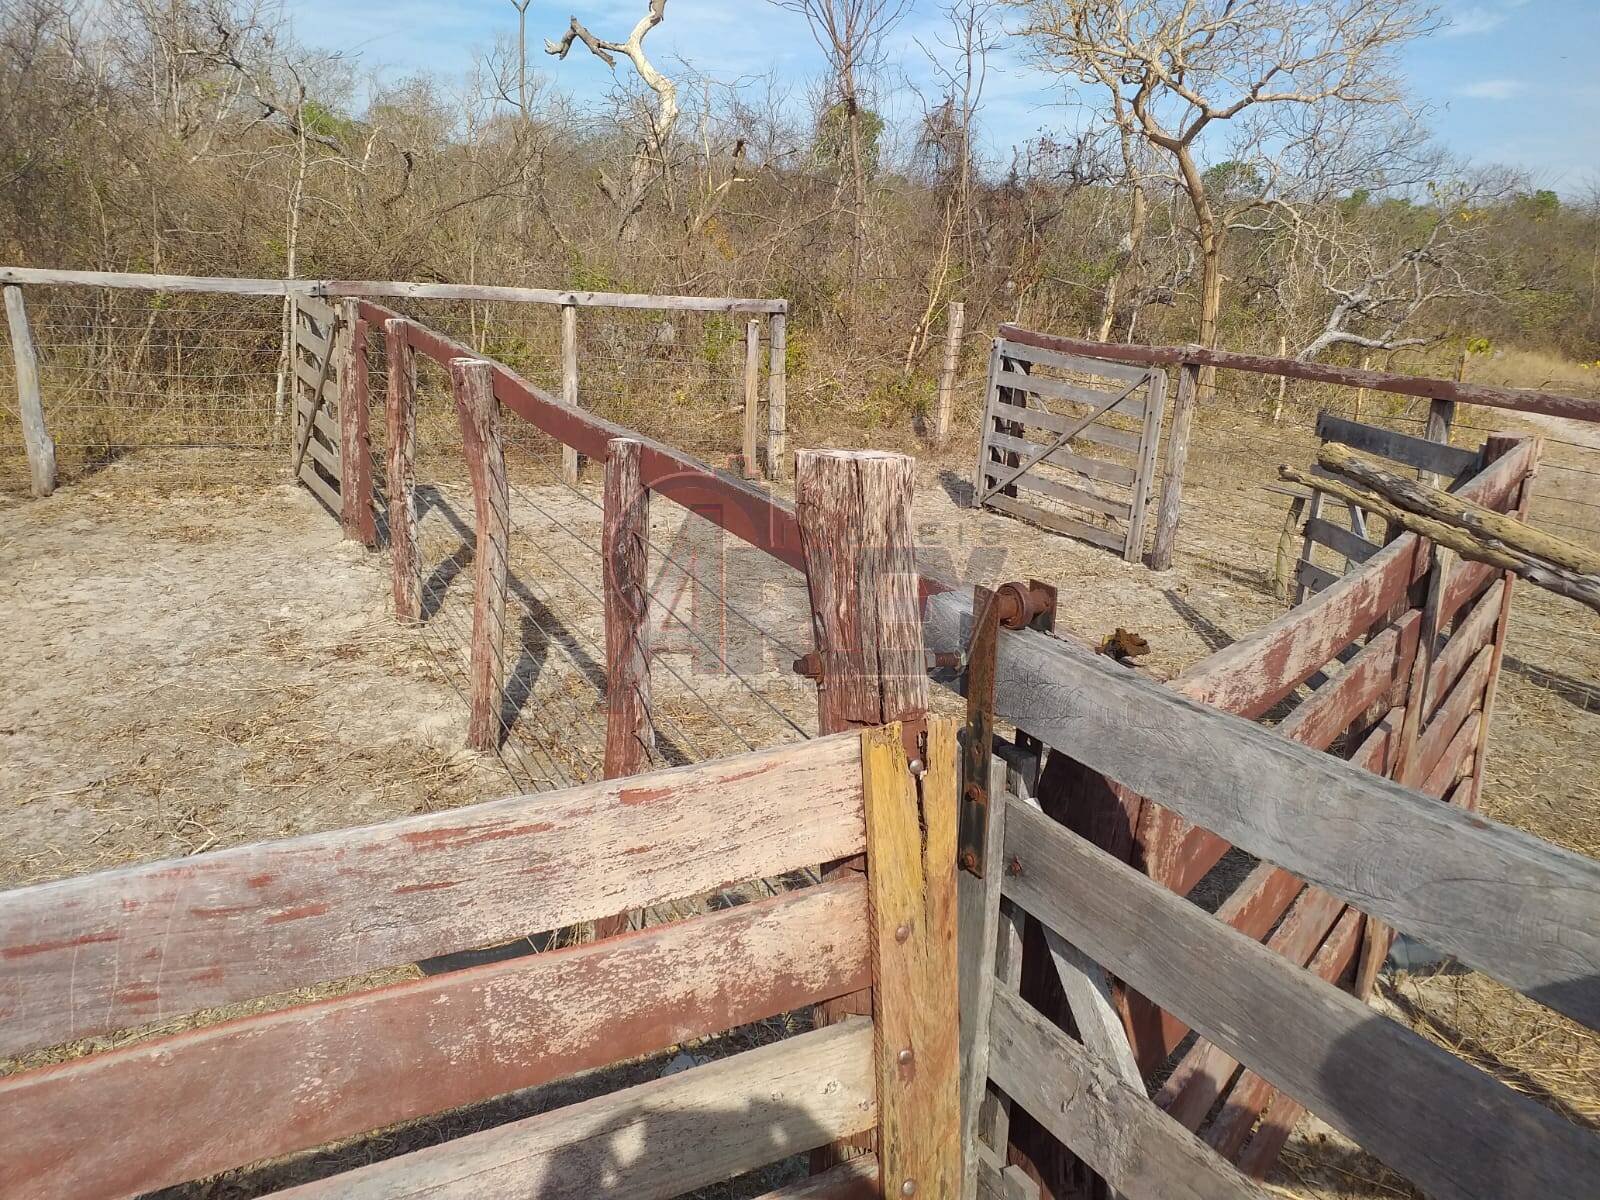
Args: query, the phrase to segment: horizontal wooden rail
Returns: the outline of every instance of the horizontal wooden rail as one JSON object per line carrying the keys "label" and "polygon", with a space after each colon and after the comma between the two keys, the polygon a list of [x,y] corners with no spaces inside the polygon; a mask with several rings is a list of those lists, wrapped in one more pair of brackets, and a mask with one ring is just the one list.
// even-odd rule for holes
{"label": "horizontal wooden rail", "polygon": [[866,884],[854,878],[588,945],[552,951],[243,1019],[0,1080],[0,1141],[9,1146],[4,1172],[7,1194],[80,1200],[136,1194],[529,1087],[769,1017],[871,985]]}
{"label": "horizontal wooden rail", "polygon": [[[1015,630],[998,639],[995,702],[997,715],[1018,723],[1050,746],[1234,845],[1343,897],[1346,901],[1593,1028],[1600,1027],[1600,863],[1442,804],[1243,719],[1202,704],[1076,645],[1030,630]],[[971,596],[953,591],[928,598],[924,640],[932,652],[957,651],[967,645],[972,619]]]}
{"label": "horizontal wooden rail", "polygon": [[320,297],[395,298],[522,302],[564,306],[735,313],[787,314],[788,300],[729,297],[683,296],[463,284],[422,283],[418,282],[248,278],[70,270],[0,266],[0,283],[52,286],[78,286],[159,291],[243,295],[304,295]]}
{"label": "horizontal wooden rail", "polygon": [[[865,845],[859,735],[854,732],[782,748],[541,795],[513,798],[361,828],[330,832],[106,872],[0,894],[0,1055],[42,1046],[563,926],[859,853]],[[604,872],[591,869],[596,860],[624,864]]]}
{"label": "horizontal wooden rail", "polygon": [[[1600,1139],[1251,940],[1022,803],[1007,802],[1003,893],[1103,966],[1153,999],[1433,1196],[1509,1200],[1585,1194],[1600,1171]],[[1286,826],[1308,840],[1323,831],[1299,828],[1291,819]],[[1407,850],[1421,854],[1427,847],[1408,843]]]}
{"label": "horizontal wooden rail", "polygon": [[1041,333],[1008,323],[999,326],[999,337],[1036,347],[1115,362],[1149,366],[1187,365],[1213,367],[1426,398],[1556,416],[1583,421],[1600,421],[1600,401],[1534,389],[1515,389],[1460,382],[1454,380],[1337,366],[1288,358],[1257,355],[1208,348],[1197,345],[1171,346],[1123,345]]}
{"label": "horizontal wooden rail", "polygon": [[[793,567],[803,569],[798,528],[792,507],[757,487],[731,475],[714,471],[691,456],[548,395],[503,365],[492,362],[495,395],[502,405],[563,444],[595,460],[605,461],[612,439],[630,439],[640,443],[640,485],[696,512],[724,530]],[[456,357],[478,357],[464,345],[408,319],[405,323],[405,341],[418,353],[445,367]],[[399,314],[378,305],[362,300],[361,313],[376,328]]]}
{"label": "horizontal wooden rail", "polygon": [[463,284],[420,283],[392,281],[330,281],[320,283],[320,294],[331,297],[435,299],[478,301],[505,301],[565,306],[736,313],[788,313],[788,301],[780,299],[662,295]]}
{"label": "horizontal wooden rail", "polygon": [[633,1200],[664,1200],[873,1127],[877,1118],[873,1072],[873,1031],[868,1019],[854,1019],[604,1096],[511,1123],[275,1194],[287,1200],[335,1197],[345,1200],[389,1200],[424,1195],[433,1200],[473,1200],[535,1196],[542,1200],[591,1200],[598,1195],[626,1196]]}

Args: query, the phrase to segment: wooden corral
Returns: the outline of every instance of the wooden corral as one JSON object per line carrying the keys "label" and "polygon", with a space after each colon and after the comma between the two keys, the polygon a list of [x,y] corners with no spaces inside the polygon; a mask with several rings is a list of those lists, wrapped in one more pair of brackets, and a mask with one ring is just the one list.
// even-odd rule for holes
{"label": "wooden corral", "polygon": [[235,1019],[0,1079],[1,1196],[91,1198],[139,1193],[526,1088],[865,989],[875,1000],[869,1015],[293,1188],[292,1196],[674,1196],[852,1134],[874,1132],[878,1156],[842,1164],[816,1195],[876,1195],[880,1168],[892,1194],[955,1195],[959,1177],[954,992],[940,985],[955,972],[954,873],[955,738],[951,723],[932,723],[923,775],[909,774],[898,727],[862,730],[696,767],[64,881],[0,895],[0,1050],[9,1055],[539,930],[561,927],[746,879],[783,875],[825,860],[864,855],[867,872],[645,931]]}

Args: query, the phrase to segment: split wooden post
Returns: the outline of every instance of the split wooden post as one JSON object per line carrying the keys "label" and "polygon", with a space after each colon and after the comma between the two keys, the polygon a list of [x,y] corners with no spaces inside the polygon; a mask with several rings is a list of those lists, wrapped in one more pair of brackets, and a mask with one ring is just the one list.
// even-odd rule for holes
{"label": "split wooden post", "polygon": [[422,572],[415,502],[415,356],[405,334],[409,321],[395,317],[384,322],[387,375],[386,410],[388,519],[393,601],[397,619],[413,622],[421,619]]}
{"label": "split wooden post", "polygon": [[[1435,398],[1431,400],[1424,435],[1427,440],[1443,444],[1449,444],[1451,427],[1454,422],[1456,411],[1456,401]],[[1456,373],[1456,383],[1463,382],[1468,359],[1468,351],[1463,348],[1458,359]],[[1438,476],[1428,476],[1435,486],[1439,486]]]}
{"label": "split wooden post", "polygon": [[[1362,410],[1368,389],[1361,385],[1356,391],[1354,405],[1353,419],[1358,422],[1361,420]],[[1363,352],[1360,363],[1360,370],[1365,371],[1370,369],[1371,356],[1369,352]]]}
{"label": "split wooden post", "polygon": [[952,982],[957,976],[957,911],[955,865],[957,833],[957,754],[955,722],[945,717],[928,720],[924,771],[919,779],[909,770],[899,724],[862,730],[862,766],[870,904],[874,933],[874,1055],[878,1096],[880,1191],[890,1197],[958,1197],[961,1191],[962,1153],[960,1123],[958,1001]]}
{"label": "split wooden post", "polygon": [[757,444],[760,383],[760,320],[751,318],[747,323],[744,380],[743,430],[741,471],[745,478],[758,478],[760,471],[757,455]]}
{"label": "split wooden post", "polygon": [[936,448],[941,448],[947,443],[951,426],[954,390],[959,366],[964,326],[964,303],[952,300],[947,309],[947,332],[944,356],[938,388],[936,415],[932,441]]}
{"label": "split wooden post", "polygon": [[344,355],[339,412],[341,525],[345,536],[373,549],[378,544],[374,509],[372,458],[368,425],[370,400],[368,374],[367,323],[360,315],[360,302],[354,298],[343,301]]}
{"label": "split wooden post", "polygon": [[52,494],[57,484],[56,446],[48,432],[43,409],[36,354],[21,288],[7,285],[3,292],[12,349],[21,428],[26,456],[29,463],[33,495],[43,497]]}
{"label": "split wooden post", "polygon": [[[862,451],[805,450],[796,455],[796,514],[805,566],[816,649],[819,727],[823,734],[902,721],[914,730],[927,718],[928,694],[911,515],[916,462],[905,455]],[[823,1026],[872,1011],[870,991],[843,996],[818,1007],[817,1022]],[[822,1148],[813,1154],[813,1169],[822,1171],[865,1146],[858,1140]],[[860,857],[828,865],[825,873],[830,879],[863,872],[867,863]]]}
{"label": "split wooden post", "polygon": [[1171,565],[1181,512],[1182,486],[1201,368],[1198,364],[1184,362],[1179,365],[1179,380],[1172,414],[1161,499],[1149,565],[1153,570],[1167,570]]}
{"label": "split wooden post", "polygon": [[[561,346],[562,378],[562,402],[573,407],[579,407],[579,387],[577,341],[577,305],[572,303],[562,304]],[[580,463],[577,451],[572,445],[562,444],[562,480],[569,485],[577,485],[580,475]]]}
{"label": "split wooden post", "polygon": [[474,606],[470,655],[468,747],[478,750],[494,750],[499,744],[505,673],[504,638],[505,602],[508,564],[509,496],[498,402],[493,391],[493,370],[489,362],[459,357],[450,363],[453,390],[474,497],[475,525]]}
{"label": "split wooden post", "polygon": [[776,312],[770,316],[769,339],[767,475],[771,480],[785,479],[786,396],[786,313]]}

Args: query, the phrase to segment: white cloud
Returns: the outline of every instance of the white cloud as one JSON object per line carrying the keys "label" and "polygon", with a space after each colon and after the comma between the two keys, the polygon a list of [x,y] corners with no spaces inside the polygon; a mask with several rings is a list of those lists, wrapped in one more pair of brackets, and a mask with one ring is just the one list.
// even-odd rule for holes
{"label": "white cloud", "polygon": [[1457,89],[1457,94],[1466,98],[1493,101],[1506,101],[1514,98],[1527,91],[1527,84],[1518,80],[1498,78],[1479,81],[1464,85]]}
{"label": "white cloud", "polygon": [[1511,16],[1514,11],[1526,6],[1531,0],[1499,0],[1495,3],[1470,5],[1449,16],[1441,33],[1446,37],[1456,37],[1477,35],[1489,32],[1503,25]]}

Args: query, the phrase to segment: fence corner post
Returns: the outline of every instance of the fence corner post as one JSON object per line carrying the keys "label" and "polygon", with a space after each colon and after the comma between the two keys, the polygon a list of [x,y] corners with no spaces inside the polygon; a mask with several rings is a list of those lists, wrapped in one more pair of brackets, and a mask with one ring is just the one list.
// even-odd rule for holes
{"label": "fence corner post", "polygon": [[1183,482],[1201,368],[1197,363],[1181,361],[1167,449],[1164,477],[1153,545],[1148,564],[1152,570],[1166,570],[1171,566],[1181,512]]}
{"label": "fence corner post", "polygon": [[498,402],[493,391],[493,371],[489,362],[459,357],[450,362],[452,385],[474,497],[475,522],[474,601],[470,655],[468,747],[478,750],[494,750],[500,743],[505,672],[504,633],[509,523],[509,496]]}
{"label": "fence corner post", "polygon": [[415,370],[414,351],[406,337],[407,320],[393,317],[384,323],[387,374],[386,407],[388,520],[393,602],[397,619],[413,622],[421,619],[422,576],[415,502]]}
{"label": "fence corner post", "polygon": [[[562,305],[561,346],[562,381],[562,402],[575,408],[579,406],[579,388],[577,338],[577,305],[569,302]],[[563,443],[561,471],[563,482],[574,487],[580,479],[580,461],[577,449]]]}
{"label": "fence corner post", "polygon": [[23,443],[30,469],[32,492],[37,497],[50,496],[56,488],[58,476],[55,444],[48,431],[43,408],[36,353],[21,288],[8,284],[4,289],[4,299],[13,354],[15,379]]}
{"label": "fence corner post", "polygon": [[348,297],[343,303],[344,353],[340,400],[340,469],[341,525],[346,537],[372,549],[378,544],[374,509],[372,459],[368,424],[370,400],[368,373],[367,323],[360,315],[360,302]]}
{"label": "fence corner post", "polygon": [[767,473],[771,480],[782,480],[786,475],[784,462],[786,434],[786,329],[787,315],[785,310],[771,313],[770,323]]}
{"label": "fence corner post", "polygon": [[936,413],[932,441],[935,448],[943,448],[948,440],[952,418],[953,398],[964,329],[964,303],[953,300],[948,306],[946,342],[941,374],[938,386]]}
{"label": "fence corner post", "polygon": [[744,378],[742,451],[741,474],[748,479],[760,477],[760,468],[757,459],[757,444],[759,405],[760,342],[761,326],[759,319],[753,318],[747,321]]}
{"label": "fence corner post", "polygon": [[[911,516],[916,461],[906,455],[805,449],[796,456],[796,510],[815,637],[820,731],[824,734],[900,721],[914,731],[926,723],[928,692]],[[863,990],[817,1006],[818,1026],[872,1012],[872,993]],[[812,1156],[812,1171],[822,1171],[866,1148],[868,1139],[857,1137],[817,1149]],[[826,865],[825,878],[838,878],[866,872],[864,857]]]}

